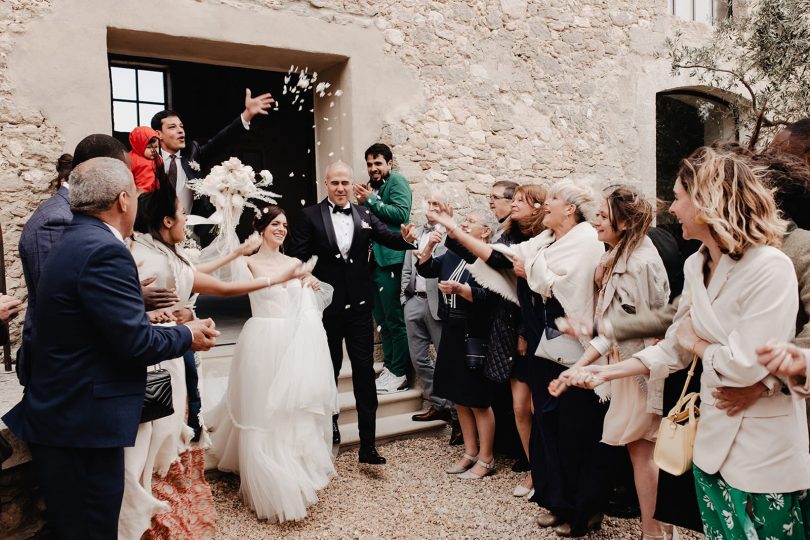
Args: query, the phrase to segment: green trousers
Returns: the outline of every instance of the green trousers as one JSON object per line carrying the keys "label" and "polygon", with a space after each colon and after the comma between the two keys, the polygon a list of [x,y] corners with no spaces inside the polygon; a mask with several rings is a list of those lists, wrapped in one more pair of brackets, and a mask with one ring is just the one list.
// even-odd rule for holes
{"label": "green trousers", "polygon": [[745,492],[732,487],[723,480],[719,473],[710,475],[693,465],[698,505],[703,523],[706,540],[780,540],[785,539],[804,540],[810,538],[806,512],[808,504],[806,491],[787,493],[754,494]]}
{"label": "green trousers", "polygon": [[403,308],[400,302],[400,293],[402,269],[402,263],[384,267],[375,266],[373,273],[375,288],[373,292],[373,317],[380,330],[384,359],[384,366],[395,375],[399,377],[405,375],[407,366],[410,361],[407,335],[404,318]]}

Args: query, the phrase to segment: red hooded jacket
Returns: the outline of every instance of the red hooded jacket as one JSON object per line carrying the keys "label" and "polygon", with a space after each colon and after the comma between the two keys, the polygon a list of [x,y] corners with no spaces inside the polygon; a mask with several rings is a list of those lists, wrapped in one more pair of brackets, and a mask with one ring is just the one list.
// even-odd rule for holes
{"label": "red hooded jacket", "polygon": [[158,182],[156,176],[156,166],[162,166],[162,160],[159,155],[157,160],[151,160],[144,157],[145,150],[150,139],[159,136],[158,132],[146,126],[135,127],[130,134],[129,139],[132,150],[129,153],[131,165],[131,170],[133,174],[137,189],[143,192],[150,192],[155,190],[158,186]]}

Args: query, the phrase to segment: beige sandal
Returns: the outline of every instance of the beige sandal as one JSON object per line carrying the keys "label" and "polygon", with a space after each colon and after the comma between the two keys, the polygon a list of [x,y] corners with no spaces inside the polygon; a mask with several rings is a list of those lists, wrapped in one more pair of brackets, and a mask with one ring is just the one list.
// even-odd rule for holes
{"label": "beige sandal", "polygon": [[462,457],[469,462],[468,466],[455,464],[445,470],[447,474],[461,474],[466,472],[466,471],[474,466],[477,460],[477,456],[471,456],[465,452]]}
{"label": "beige sandal", "polygon": [[458,478],[465,479],[480,479],[486,476],[491,475],[495,473],[495,462],[494,458],[488,463],[478,460],[475,464],[485,469],[484,473],[479,475],[469,470],[458,476]]}

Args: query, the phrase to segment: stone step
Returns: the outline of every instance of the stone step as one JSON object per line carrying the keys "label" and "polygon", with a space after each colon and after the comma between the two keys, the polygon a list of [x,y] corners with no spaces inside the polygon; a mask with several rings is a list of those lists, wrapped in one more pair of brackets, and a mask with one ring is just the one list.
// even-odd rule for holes
{"label": "stone step", "polygon": [[[352,382],[352,368],[348,358],[345,357],[338,377],[337,386],[338,392],[344,392],[351,391],[353,387]],[[374,367],[375,375],[380,373],[383,368],[383,362],[375,362],[373,366]]]}
{"label": "stone step", "polygon": [[[383,418],[390,416],[395,416],[404,413],[412,413],[422,410],[422,393],[420,389],[409,389],[398,393],[378,395],[378,406],[376,415],[378,423]],[[339,424],[348,424],[357,422],[357,415],[356,404],[353,393],[350,389],[349,391],[339,393],[338,398],[340,411]]]}
{"label": "stone step", "polygon": [[[411,420],[412,412],[409,412],[383,417],[378,416],[376,422],[376,439],[378,443],[382,441],[418,435],[433,431],[444,429],[448,424],[441,420],[426,422],[415,422]],[[340,451],[359,445],[359,437],[358,426],[355,422],[340,425],[341,437]]]}

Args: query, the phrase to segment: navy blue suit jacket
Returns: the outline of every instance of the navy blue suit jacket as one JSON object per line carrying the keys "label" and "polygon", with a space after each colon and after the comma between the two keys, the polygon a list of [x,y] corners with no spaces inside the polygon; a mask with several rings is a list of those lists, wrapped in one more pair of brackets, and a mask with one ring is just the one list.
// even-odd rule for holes
{"label": "navy blue suit jacket", "polygon": [[20,382],[25,386],[30,375],[28,360],[30,344],[34,337],[33,321],[36,312],[37,286],[42,268],[54,246],[60,239],[66,226],[70,223],[73,217],[69,204],[69,189],[62,185],[57,192],[38,206],[23,228],[19,242],[19,252],[28,295],[21,347],[18,351],[17,362],[17,371]]}
{"label": "navy blue suit jacket", "polygon": [[106,448],[130,446],[134,444],[144,398],[146,365],[181,356],[191,345],[192,336],[187,326],[157,327],[151,325],[145,313],[136,265],[130,253],[103,222],[93,217],[76,215],[51,253],[42,271],[37,288],[38,308],[35,315],[36,339],[31,345],[31,376],[23,400],[3,417],[4,422],[21,439],[44,446],[83,448]]}

